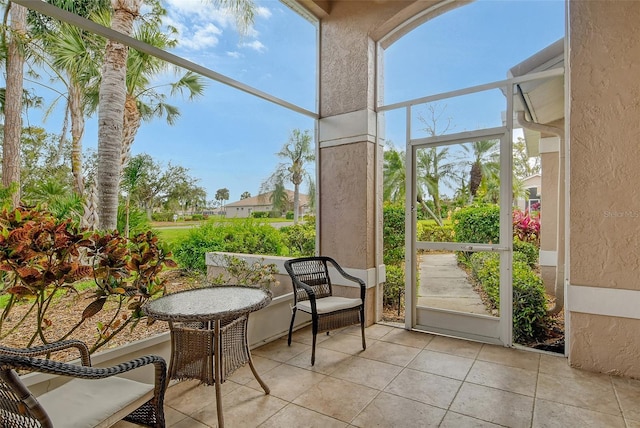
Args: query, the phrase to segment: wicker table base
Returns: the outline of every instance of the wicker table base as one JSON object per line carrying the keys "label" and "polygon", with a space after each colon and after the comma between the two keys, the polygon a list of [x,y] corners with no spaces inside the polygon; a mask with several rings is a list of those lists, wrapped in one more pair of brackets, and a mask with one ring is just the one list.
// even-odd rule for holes
{"label": "wicker table base", "polygon": [[149,303],[144,309],[149,317],[169,321],[172,347],[168,379],[196,379],[205,384],[215,386],[218,427],[224,427],[221,394],[221,385],[234,371],[248,363],[254,376],[265,392],[269,395],[270,391],[255,369],[248,346],[247,333],[248,318],[250,313],[267,305],[271,299],[270,292],[253,288],[252,287],[215,287],[178,292]]}

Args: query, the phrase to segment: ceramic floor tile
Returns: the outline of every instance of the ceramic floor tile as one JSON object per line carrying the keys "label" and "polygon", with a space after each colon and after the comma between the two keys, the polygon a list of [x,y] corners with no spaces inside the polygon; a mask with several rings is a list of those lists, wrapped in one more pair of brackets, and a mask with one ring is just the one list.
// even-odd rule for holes
{"label": "ceramic floor tile", "polygon": [[[263,390],[258,391],[244,386],[241,386],[222,398],[222,407],[225,426],[234,427],[255,427],[261,424],[287,405],[287,401],[265,394]],[[192,418],[209,426],[217,427],[217,407],[214,405],[205,407],[192,414]]]}
{"label": "ceramic floor tile", "polygon": [[630,420],[631,419],[626,419],[626,428],[640,428],[640,421]]}
{"label": "ceramic floor tile", "polygon": [[[292,337],[292,342],[296,342],[308,345],[311,345],[313,337],[312,332],[312,326],[308,326],[293,332]],[[325,333],[317,334],[316,340],[316,344],[320,343],[331,338],[332,336]],[[287,335],[282,339],[287,340]]]}
{"label": "ceramic floor tile", "polygon": [[497,428],[502,426],[493,423],[474,418],[464,415],[449,411],[445,416],[441,424],[440,423],[440,428],[493,428]]}
{"label": "ceramic floor tile", "polygon": [[[262,379],[270,389],[270,395],[280,398],[287,401],[291,401],[315,384],[324,379],[325,375],[286,364],[283,364],[265,373],[261,374]],[[255,379],[245,385],[261,392],[262,388]]]}
{"label": "ceramic floor tile", "polygon": [[405,369],[383,390],[389,393],[446,409],[448,408],[459,389],[462,382],[457,380],[410,369]]}
{"label": "ceramic floor tile", "polygon": [[434,337],[433,335],[426,333],[411,331],[400,328],[395,328],[383,336],[380,340],[397,344],[423,349]]}
{"label": "ceramic floor tile", "polygon": [[481,343],[474,342],[442,336],[436,336],[426,345],[425,349],[452,354],[455,355],[470,358],[476,358],[482,346]]}
{"label": "ceramic floor tile", "polygon": [[478,360],[486,361],[529,370],[538,370],[539,363],[541,354],[534,352],[503,347],[504,346],[490,345],[485,344],[480,351],[477,357]]}
{"label": "ceramic floor tile", "polygon": [[310,349],[298,355],[287,362],[288,365],[290,365],[328,375],[332,373],[345,363],[354,357],[352,355],[332,350],[331,349],[317,348],[316,353],[315,364],[311,366],[311,351]]}
{"label": "ceramic floor tile", "polygon": [[[346,334],[337,334],[329,339],[317,344],[316,349],[320,348],[329,349],[353,355],[363,352],[362,341],[361,336],[357,336]],[[376,341],[371,340],[367,340],[367,346],[369,346]]]}
{"label": "ceramic floor tile", "polygon": [[[532,427],[539,428],[562,428],[566,427],[599,428],[603,427],[612,428],[625,428],[625,422],[621,416],[615,416],[586,409],[540,399],[536,399]],[[565,393],[558,390],[559,394]]]}
{"label": "ceramic floor tile", "polygon": [[347,426],[347,423],[313,411],[293,404],[289,404],[274,415],[261,425],[260,428],[280,428],[285,427],[308,428],[342,428]]}
{"label": "ceramic floor tile", "polygon": [[[181,420],[178,423],[170,425],[167,425],[167,428],[209,428],[209,426],[202,423],[189,417]],[[213,425],[216,426],[218,425]]]}
{"label": "ceramic floor tile", "polygon": [[538,377],[538,382],[536,398],[548,400],[605,413],[616,415],[620,415],[620,410],[610,377],[603,375],[586,377],[582,376],[573,378],[561,377],[540,373]]}
{"label": "ceramic floor tile", "polygon": [[165,421],[168,426],[175,424],[188,417],[189,416],[172,408],[168,406],[164,406],[165,416]]}
{"label": "ceramic floor tile", "polygon": [[280,362],[285,362],[305,351],[311,348],[310,346],[296,342],[292,342],[290,346],[287,345],[287,341],[279,339],[257,348],[252,351],[252,355],[259,356]]}
{"label": "ceramic floor tile", "polygon": [[631,420],[636,420],[640,421],[640,380],[636,380],[618,377],[612,377],[613,384],[616,391],[617,395],[624,417]]}
{"label": "ceramic floor tile", "polygon": [[[191,415],[204,407],[216,406],[215,386],[201,385],[196,380],[190,380],[182,382],[170,387],[165,394],[165,407],[168,406],[186,415]],[[241,386],[231,381],[223,382],[221,390],[223,397]]]}
{"label": "ceramic floor tile", "polygon": [[[264,373],[281,364],[280,362],[256,355],[252,355],[252,359],[257,372],[261,377],[263,372]],[[255,379],[248,363],[237,370],[227,379],[239,384],[245,384]]]}
{"label": "ceramic floor tile", "polygon": [[[394,327],[381,324],[374,324],[370,326],[365,328],[365,336],[367,340],[370,339],[377,340],[379,339],[391,331],[395,329]],[[343,331],[344,333],[356,336],[361,337],[361,330],[359,325],[354,325],[347,328]]]}
{"label": "ceramic floor tile", "polygon": [[385,393],[381,393],[353,420],[352,425],[360,427],[370,428],[381,427],[379,428],[396,427],[437,427],[444,416],[446,411],[439,408],[394,395]]}
{"label": "ceramic floor tile", "polygon": [[454,412],[463,414],[471,417],[514,428],[529,427],[532,419],[533,405],[533,398],[526,396],[479,385],[468,383],[464,383],[454,400],[450,408]]}
{"label": "ceramic floor tile", "polygon": [[568,364],[568,359],[563,356],[559,356],[544,354],[540,355],[540,362],[539,369],[540,373],[550,374],[551,375],[572,378],[589,376],[591,373],[581,370],[573,368]]}
{"label": "ceramic floor tile", "polygon": [[402,368],[398,366],[364,358],[354,357],[334,371],[331,376],[376,389],[381,390],[389,384],[400,372]]}
{"label": "ceramic floor tile", "polygon": [[328,377],[316,384],[306,392],[295,399],[293,403],[306,408],[345,422],[351,422],[355,416],[359,414],[375,397],[379,391],[339,379]]}
{"label": "ceramic floor tile", "polygon": [[465,381],[525,395],[534,396],[536,391],[537,371],[527,370],[521,368],[506,366],[505,365],[476,360]]}
{"label": "ceramic floor tile", "polygon": [[430,351],[425,349],[420,352],[411,362],[407,367],[413,369],[456,379],[460,380],[464,380],[473,364],[474,360],[472,359],[439,352]]}
{"label": "ceramic floor tile", "polygon": [[365,351],[360,354],[361,357],[375,360],[404,367],[411,362],[420,351],[419,348],[405,346],[383,341],[379,341],[369,346]]}

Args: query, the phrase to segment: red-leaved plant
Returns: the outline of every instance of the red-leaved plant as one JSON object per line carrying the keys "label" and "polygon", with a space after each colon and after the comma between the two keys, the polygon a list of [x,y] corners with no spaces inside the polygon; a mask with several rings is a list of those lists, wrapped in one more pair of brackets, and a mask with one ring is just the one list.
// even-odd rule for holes
{"label": "red-leaved plant", "polygon": [[[73,332],[102,310],[108,301],[113,302],[116,309],[108,321],[97,323],[98,333],[96,340],[89,348],[93,352],[104,345],[129,324],[133,329],[143,315],[141,311],[142,304],[156,294],[164,294],[166,290],[164,282],[158,275],[164,267],[176,267],[175,262],[169,258],[171,254],[159,245],[157,237],[151,231],[128,239],[116,233],[94,233],[80,229],[68,220],[59,220],[47,211],[34,208],[18,208],[10,211],[4,210],[0,215],[0,285],[2,294],[8,294],[9,298],[0,315],[0,340],[12,333],[30,317],[36,317],[35,330],[29,338],[27,346],[40,343],[44,344],[72,337]],[[52,321],[48,314],[55,296],[61,291],[78,292],[76,285],[81,280],[92,280],[95,285],[93,293],[94,298],[84,310],[80,319],[61,337],[51,338],[44,333]],[[19,301],[32,306],[20,319],[8,321],[11,311]]]}
{"label": "red-leaved plant", "polygon": [[518,237],[522,241],[532,243],[539,247],[540,233],[540,216],[539,212],[532,215],[527,211],[522,211],[518,209],[514,209],[513,214],[513,231],[514,237]]}

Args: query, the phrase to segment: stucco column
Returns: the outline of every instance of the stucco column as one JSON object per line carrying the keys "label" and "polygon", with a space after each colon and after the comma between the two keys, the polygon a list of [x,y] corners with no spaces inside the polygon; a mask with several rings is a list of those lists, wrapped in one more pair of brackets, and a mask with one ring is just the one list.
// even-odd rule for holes
{"label": "stucco column", "polygon": [[640,135],[640,87],[638,80],[640,69],[640,2],[596,1],[569,1],[569,28],[570,104],[569,127],[570,189],[569,284],[568,291],[570,363],[574,366],[596,371],[640,378],[640,279],[640,203],[638,139]]}
{"label": "stucco column", "polygon": [[[375,43],[369,36],[370,21],[363,19],[361,4],[336,4],[330,15],[322,20],[320,26],[321,53],[320,64],[320,103],[318,171],[319,217],[319,253],[335,258],[344,267],[356,270],[360,276],[365,278],[368,286],[367,303],[367,324],[374,322],[377,316],[376,306],[381,307],[381,288],[378,284],[384,280],[377,267],[381,262],[382,240],[381,233],[382,211],[381,185],[382,179],[382,149],[377,142],[377,121],[374,109],[375,81]],[[338,292],[348,295],[355,293],[355,289],[344,289]]]}

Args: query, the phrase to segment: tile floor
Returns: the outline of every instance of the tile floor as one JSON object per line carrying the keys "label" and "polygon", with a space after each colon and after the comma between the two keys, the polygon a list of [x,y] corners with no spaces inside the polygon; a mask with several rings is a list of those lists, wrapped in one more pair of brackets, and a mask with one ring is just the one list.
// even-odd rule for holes
{"label": "tile floor", "polygon": [[[315,367],[310,365],[311,333],[308,328],[295,333],[292,345],[288,348],[285,337],[252,351],[255,367],[272,391],[266,396],[247,366],[235,372],[221,389],[226,427],[408,427],[617,427],[640,428],[640,381],[587,372],[570,368],[566,359],[558,356],[500,347],[410,331],[379,324],[366,328],[367,350],[362,352],[358,326],[318,337]],[[177,383],[167,390],[165,407],[168,428],[204,428],[217,426],[214,386],[198,386],[196,381]],[[131,425],[121,421],[115,427],[124,428]]]}

